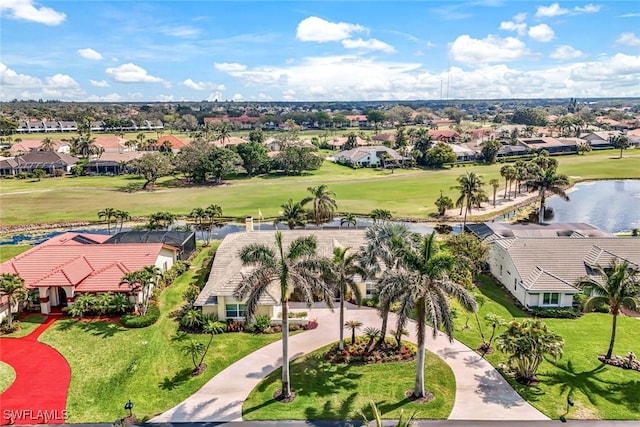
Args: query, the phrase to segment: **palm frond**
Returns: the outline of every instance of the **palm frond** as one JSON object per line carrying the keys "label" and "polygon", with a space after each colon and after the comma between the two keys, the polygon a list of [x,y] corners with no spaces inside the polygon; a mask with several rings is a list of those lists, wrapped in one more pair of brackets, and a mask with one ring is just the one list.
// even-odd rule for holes
{"label": "palm frond", "polygon": [[272,248],[266,245],[257,243],[253,243],[243,247],[238,254],[241,260],[244,265],[258,265],[273,266],[275,259],[275,253]]}

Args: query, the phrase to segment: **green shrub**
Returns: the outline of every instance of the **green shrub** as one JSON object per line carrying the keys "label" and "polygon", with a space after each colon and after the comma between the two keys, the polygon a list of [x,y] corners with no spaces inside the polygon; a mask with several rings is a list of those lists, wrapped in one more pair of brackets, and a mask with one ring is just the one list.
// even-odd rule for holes
{"label": "green shrub", "polygon": [[579,306],[577,307],[581,310],[579,311],[584,311],[586,301],[590,298],[586,294],[582,293],[579,293],[574,295],[573,300],[573,304]]}
{"label": "green shrub", "polygon": [[609,313],[610,311],[610,305],[603,302],[595,307],[594,307],[593,311],[595,312],[602,313]]}
{"label": "green shrub", "polygon": [[151,304],[148,309],[146,315],[140,315],[126,314],[121,317],[121,322],[125,327],[132,328],[143,328],[151,325],[155,323],[158,319],[160,315],[160,310],[156,304]]}
{"label": "green shrub", "polygon": [[253,330],[253,332],[260,333],[264,333],[271,325],[271,320],[269,316],[265,315],[260,315],[256,317],[254,322],[251,326]]}
{"label": "green shrub", "polygon": [[580,311],[572,307],[554,308],[532,307],[531,310],[534,316],[540,318],[550,318],[573,319],[577,318],[581,315]]}

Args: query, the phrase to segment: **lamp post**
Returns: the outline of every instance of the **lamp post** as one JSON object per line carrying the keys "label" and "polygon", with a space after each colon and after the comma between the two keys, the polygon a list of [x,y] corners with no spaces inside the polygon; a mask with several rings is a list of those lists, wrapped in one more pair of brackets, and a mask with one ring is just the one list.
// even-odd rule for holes
{"label": "lamp post", "polygon": [[130,399],[125,403],[124,408],[124,409],[129,411],[129,417],[132,417],[132,410],[134,405],[132,401]]}

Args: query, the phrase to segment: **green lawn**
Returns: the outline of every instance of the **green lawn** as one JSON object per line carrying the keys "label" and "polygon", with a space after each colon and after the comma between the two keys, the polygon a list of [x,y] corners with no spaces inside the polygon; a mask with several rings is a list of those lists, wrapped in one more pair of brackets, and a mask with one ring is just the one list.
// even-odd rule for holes
{"label": "green lawn", "polygon": [[[630,371],[603,365],[596,358],[598,354],[605,353],[609,342],[611,322],[611,315],[592,313],[575,320],[559,319],[544,319],[551,329],[561,335],[565,340],[564,356],[557,362],[544,361],[538,372],[540,383],[538,387],[526,387],[510,381],[519,393],[537,408],[551,418],[556,420],[566,410],[566,399],[568,395],[577,403],[567,418],[626,419],[640,420],[640,372]],[[490,279],[482,278],[482,291],[488,300],[480,309],[481,320],[490,311],[508,320],[524,316]],[[619,317],[618,322],[616,344],[614,353],[623,356],[629,351],[640,354],[640,342],[637,331],[640,326],[640,320],[627,317]],[[466,318],[465,312],[459,311],[456,321],[455,337],[470,347],[475,348],[480,344],[481,340],[475,321],[472,316],[469,322],[470,329],[464,329]],[[506,361],[506,355],[499,353],[487,355],[488,360],[495,366]],[[485,325],[485,333],[490,334],[490,328]]]}
{"label": "green lawn", "polygon": [[[97,221],[97,212],[106,207],[125,210],[134,216],[144,216],[159,210],[167,210],[177,214],[187,215],[193,207],[204,207],[212,203],[221,205],[225,215],[241,219],[248,215],[256,215],[260,209],[267,218],[277,217],[281,204],[290,198],[297,200],[305,196],[307,187],[326,183],[336,194],[339,211],[366,214],[382,205],[396,216],[424,219],[435,210],[434,202],[441,190],[453,197],[455,192],[450,189],[459,175],[467,171],[475,171],[481,174],[487,183],[491,178],[498,178],[501,164],[459,167],[442,170],[411,170],[379,171],[371,169],[354,169],[325,162],[319,170],[300,177],[269,176],[229,180],[222,186],[177,187],[171,178],[160,179],[157,191],[128,193],[121,190],[133,183],[141,184],[141,179],[132,176],[110,177],[51,178],[40,181],[22,180],[4,180],[0,192],[2,199],[2,211],[0,221],[3,225],[82,220]],[[573,180],[640,177],[640,170],[637,166],[640,159],[640,150],[628,150],[622,159],[613,159],[615,151],[598,152],[583,156],[558,156],[561,172],[571,176]]]}
{"label": "green lawn", "polygon": [[243,421],[300,419],[323,420],[334,419],[338,420],[361,419],[360,411],[368,412],[369,402],[375,402],[385,418],[398,418],[401,410],[408,414],[418,410],[417,418],[446,419],[451,411],[455,396],[455,379],[453,373],[446,363],[433,353],[427,352],[426,358],[425,381],[427,388],[435,394],[435,399],[425,404],[411,403],[404,395],[405,391],[413,388],[416,368],[415,362],[362,365],[332,364],[325,362],[322,356],[329,346],[294,361],[291,365],[291,384],[297,396],[292,403],[282,404],[273,399],[273,393],[280,388],[281,368],[275,371],[264,379],[252,392],[243,405]]}
{"label": "green lawn", "polygon": [[10,334],[2,335],[4,337],[10,337],[17,338],[25,336],[29,334],[39,326],[46,318],[46,316],[39,314],[27,314],[24,318],[20,319],[20,330],[16,332]]}
{"label": "green lawn", "polygon": [[33,247],[29,245],[0,245],[0,263],[8,260]]}
{"label": "green lawn", "polygon": [[5,363],[0,361],[0,394],[4,392],[14,382],[16,375],[14,369],[9,365]]}
{"label": "green lawn", "polygon": [[[70,417],[69,422],[110,422],[123,416],[123,405],[130,398],[135,404],[135,413],[140,420],[145,420],[174,406],[199,389],[204,383],[230,364],[261,347],[279,339],[279,335],[255,335],[240,333],[233,333],[216,336],[205,361],[208,367],[203,375],[193,378],[190,373],[192,367],[190,357],[183,354],[181,348],[186,341],[176,342],[171,339],[176,336],[177,324],[167,315],[182,304],[182,295],[188,284],[198,281],[203,272],[200,266],[206,258],[208,249],[199,254],[189,271],[163,292],[160,300],[162,316],[157,323],[145,329],[127,329],[113,323],[101,322],[82,322],[67,319],[57,322],[42,335],[41,341],[52,346],[62,353],[71,366],[72,374],[67,406]],[[206,343],[208,336],[190,336],[187,340],[192,338]]]}

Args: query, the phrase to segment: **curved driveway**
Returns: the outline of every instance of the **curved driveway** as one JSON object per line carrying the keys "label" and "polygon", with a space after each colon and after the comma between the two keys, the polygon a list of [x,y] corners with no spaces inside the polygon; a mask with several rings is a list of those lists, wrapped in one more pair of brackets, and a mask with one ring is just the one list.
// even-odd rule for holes
{"label": "curved driveway", "polygon": [[0,424],[60,424],[65,422],[67,392],[69,387],[71,372],[69,365],[62,355],[50,346],[37,341],[38,337],[56,320],[49,316],[42,325],[38,326],[31,334],[21,338],[0,338],[0,360],[12,366],[16,374],[15,381],[0,396]]}
{"label": "curved driveway", "polygon": [[[544,420],[549,419],[519,396],[497,371],[474,351],[457,341],[450,343],[446,336],[439,334],[436,340],[431,339],[431,333],[429,329],[427,347],[445,361],[453,370],[456,381],[456,399],[449,419],[464,420]],[[242,403],[263,378],[281,366],[281,340],[260,349],[231,365],[207,382],[201,389],[173,408],[153,418],[150,422],[213,422],[242,420]],[[336,341],[338,328],[338,311],[332,312],[325,308],[315,308],[308,310],[310,318],[317,318],[320,324],[317,329],[290,337],[290,354],[293,359]],[[359,320],[366,326],[379,326],[380,320],[375,309],[360,308],[349,304],[344,320]],[[411,324],[409,341],[416,342],[415,329]],[[396,319],[390,319],[391,326]]]}

